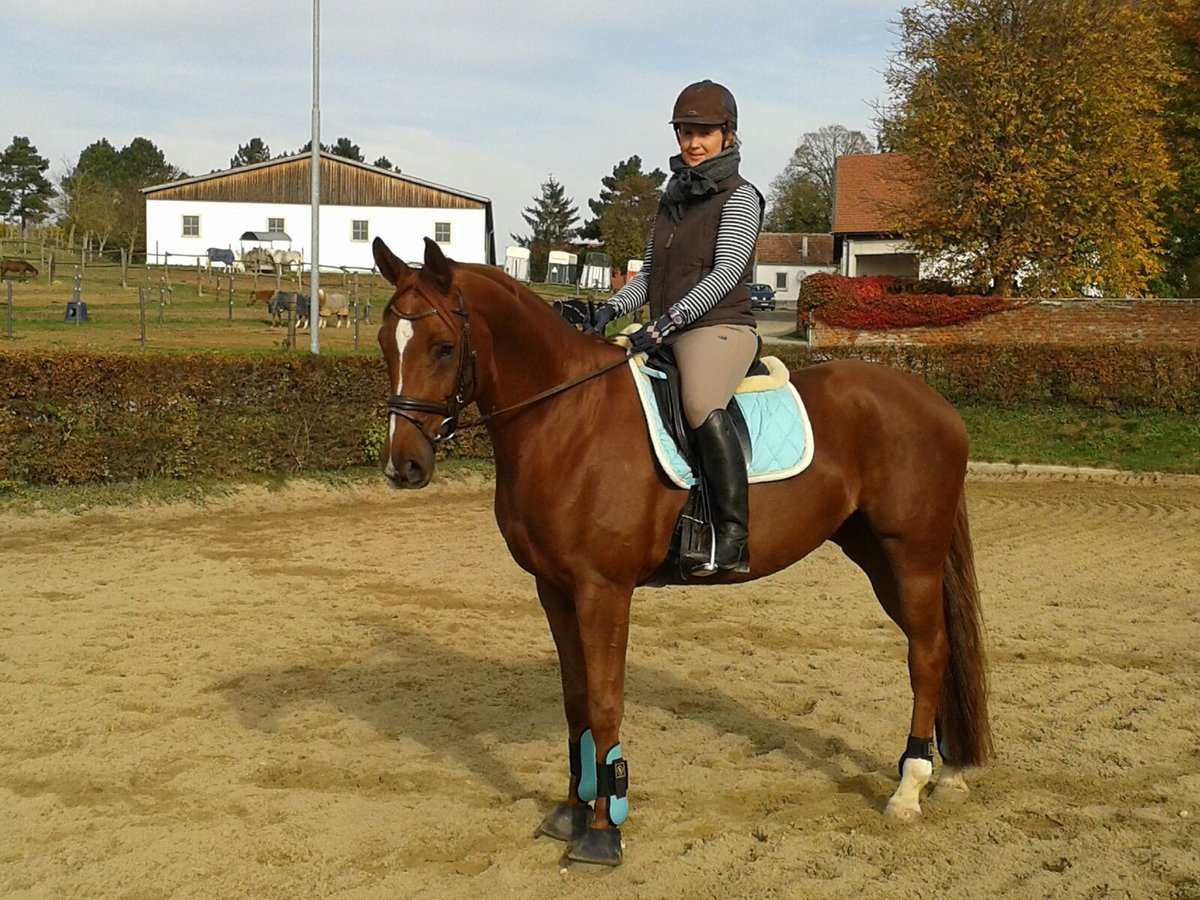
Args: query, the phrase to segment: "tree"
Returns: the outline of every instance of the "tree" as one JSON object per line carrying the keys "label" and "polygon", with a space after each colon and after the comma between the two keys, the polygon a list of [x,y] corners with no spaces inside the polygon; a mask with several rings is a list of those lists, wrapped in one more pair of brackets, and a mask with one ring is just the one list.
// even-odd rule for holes
{"label": "tree", "polygon": [[769,211],[765,223],[766,229],[772,231],[801,231],[826,232],[831,231],[836,159],[840,155],[870,153],[873,149],[864,134],[835,124],[804,134],[782,173],[771,182]]}
{"label": "tree", "polygon": [[[334,155],[358,162],[366,162],[358,145],[353,143],[348,137],[339,137],[333,145],[330,152]],[[309,145],[311,148],[311,139]]]}
{"label": "tree", "polygon": [[601,178],[602,187],[598,199],[587,201],[595,218],[588,222],[579,232],[580,237],[601,240],[615,265],[623,265],[628,259],[639,259],[643,256],[657,210],[666,174],[659,169],[644,174],[640,157],[636,155],[615,165],[612,174]]}
{"label": "tree", "polygon": [[770,206],[764,221],[764,231],[790,233],[825,233],[830,231],[832,210],[831,199],[817,183],[805,177],[788,178],[784,172],[773,180],[770,191]]}
{"label": "tree", "polygon": [[939,259],[948,275],[1003,295],[1021,290],[1077,293],[1090,286],[1115,294],[1141,292],[1158,266],[1156,251],[1162,236],[1156,200],[1173,179],[1162,133],[1162,108],[1170,76],[1162,30],[1149,0],[927,0],[919,7],[901,10],[901,44],[886,73],[893,108],[883,113],[884,142],[910,157],[914,203],[896,211],[898,224],[919,249]]}
{"label": "tree", "polygon": [[375,160],[372,164],[374,167],[390,171],[394,170],[398,172],[398,168],[394,167],[390,160],[386,156],[382,156]]}
{"label": "tree", "polygon": [[76,165],[65,174],[61,181],[68,223],[104,242],[111,237],[132,248],[144,232],[146,203],[140,189],[186,177],[182,170],[168,163],[162,151],[149,138],[137,137],[118,152],[107,139],[100,139],[83,150]]}
{"label": "tree", "polygon": [[0,217],[6,220],[16,220],[22,228],[31,222],[37,222],[46,217],[50,210],[50,202],[55,193],[54,187],[44,174],[49,166],[48,160],[38,154],[37,149],[30,141],[28,137],[14,136],[12,142],[0,155]]}
{"label": "tree", "polygon": [[1178,180],[1175,187],[1167,190],[1162,198],[1165,226],[1168,232],[1165,257],[1165,270],[1158,290],[1177,295],[1196,297],[1200,292],[1200,7],[1192,0],[1164,0],[1165,19],[1172,39],[1173,62],[1180,77],[1172,92],[1166,111],[1167,142]]}
{"label": "tree", "polygon": [[532,230],[532,234],[524,236],[510,235],[519,246],[531,249],[531,278],[535,281],[544,280],[548,253],[553,250],[566,250],[577,233],[578,209],[566,195],[564,187],[551,174],[541,186],[541,195],[534,198],[533,204],[523,210],[522,217]]}
{"label": "tree", "polygon": [[259,137],[254,137],[246,145],[239,145],[236,155],[230,161],[230,168],[234,168],[268,161],[272,158],[269,146]]}

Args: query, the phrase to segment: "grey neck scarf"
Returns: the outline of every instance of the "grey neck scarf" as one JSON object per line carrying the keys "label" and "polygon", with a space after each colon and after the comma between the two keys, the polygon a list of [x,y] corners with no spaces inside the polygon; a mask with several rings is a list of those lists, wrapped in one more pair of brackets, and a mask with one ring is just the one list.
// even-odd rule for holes
{"label": "grey neck scarf", "polygon": [[718,183],[739,172],[740,154],[738,146],[732,146],[694,166],[689,166],[684,162],[681,154],[670,158],[670,167],[673,173],[663,193],[663,201],[675,222],[680,220],[684,207],[717,192]]}

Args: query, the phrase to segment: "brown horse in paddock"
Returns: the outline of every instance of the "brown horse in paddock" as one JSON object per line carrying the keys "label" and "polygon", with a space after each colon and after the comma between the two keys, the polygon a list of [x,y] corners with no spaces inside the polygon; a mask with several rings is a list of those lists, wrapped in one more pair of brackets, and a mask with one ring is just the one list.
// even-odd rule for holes
{"label": "brown horse in paddock", "polygon": [[14,276],[22,280],[38,277],[38,269],[26,260],[7,259],[0,259],[0,279],[10,279]]}
{"label": "brown horse in paddock", "polygon": [[[397,488],[422,488],[432,477],[435,445],[452,435],[461,408],[475,401],[495,447],[496,521],[515,561],[532,574],[557,647],[568,730],[569,776],[566,800],[543,820],[539,833],[570,842],[568,859],[615,865],[622,859],[619,827],[628,812],[627,769],[620,742],[631,597],[636,586],[681,581],[664,563],[686,492],[668,485],[654,459],[623,349],[572,328],[545,302],[494,267],[452,263],[427,239],[423,268],[410,269],[377,237],[372,248],[379,269],[394,287],[378,335],[390,379],[389,428],[381,459],[385,476]],[[815,449],[810,467],[791,479],[750,486],[750,574],[721,574],[712,583],[744,582],[782,570],[831,539],[866,573],[883,608],[908,639],[908,670],[913,693],[910,735],[900,762],[900,783],[884,811],[896,819],[919,816],[921,793],[932,778],[935,730],[943,765],[934,798],[961,799],[968,792],[961,770],[985,763],[991,754],[981,623],[964,491],[968,446],[965,428],[954,408],[921,381],[897,370],[853,360],[808,367],[790,376],[811,415]]]}

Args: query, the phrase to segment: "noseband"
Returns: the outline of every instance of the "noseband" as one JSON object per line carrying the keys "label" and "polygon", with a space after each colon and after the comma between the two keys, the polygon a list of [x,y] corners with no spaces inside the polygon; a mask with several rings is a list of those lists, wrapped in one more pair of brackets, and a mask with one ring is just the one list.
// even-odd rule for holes
{"label": "noseband", "polygon": [[[462,324],[458,339],[459,364],[453,391],[440,402],[399,394],[389,394],[387,401],[387,412],[409,421],[434,448],[454,437],[458,427],[458,418],[462,410],[473,401],[477,384],[476,357],[471,338],[469,316],[461,287],[458,292],[458,307],[448,312],[461,317]],[[417,291],[432,308],[419,313],[407,314],[397,309],[393,299],[386,310],[401,319],[412,322],[437,315],[454,331],[453,319],[417,287]],[[428,432],[412,414],[425,414],[441,416],[442,420],[433,432]]]}

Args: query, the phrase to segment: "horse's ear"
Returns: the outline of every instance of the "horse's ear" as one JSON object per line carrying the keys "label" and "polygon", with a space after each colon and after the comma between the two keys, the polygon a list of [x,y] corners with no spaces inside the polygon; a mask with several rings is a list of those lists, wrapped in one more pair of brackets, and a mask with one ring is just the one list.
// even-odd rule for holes
{"label": "horse's ear", "polygon": [[394,286],[411,273],[411,269],[401,260],[393,254],[386,244],[380,237],[376,237],[372,244],[373,255],[377,266],[386,280]]}
{"label": "horse's ear", "polygon": [[439,245],[426,236],[425,245],[424,265],[422,269],[422,276],[428,279],[442,293],[448,293],[453,277],[451,262],[443,253]]}

